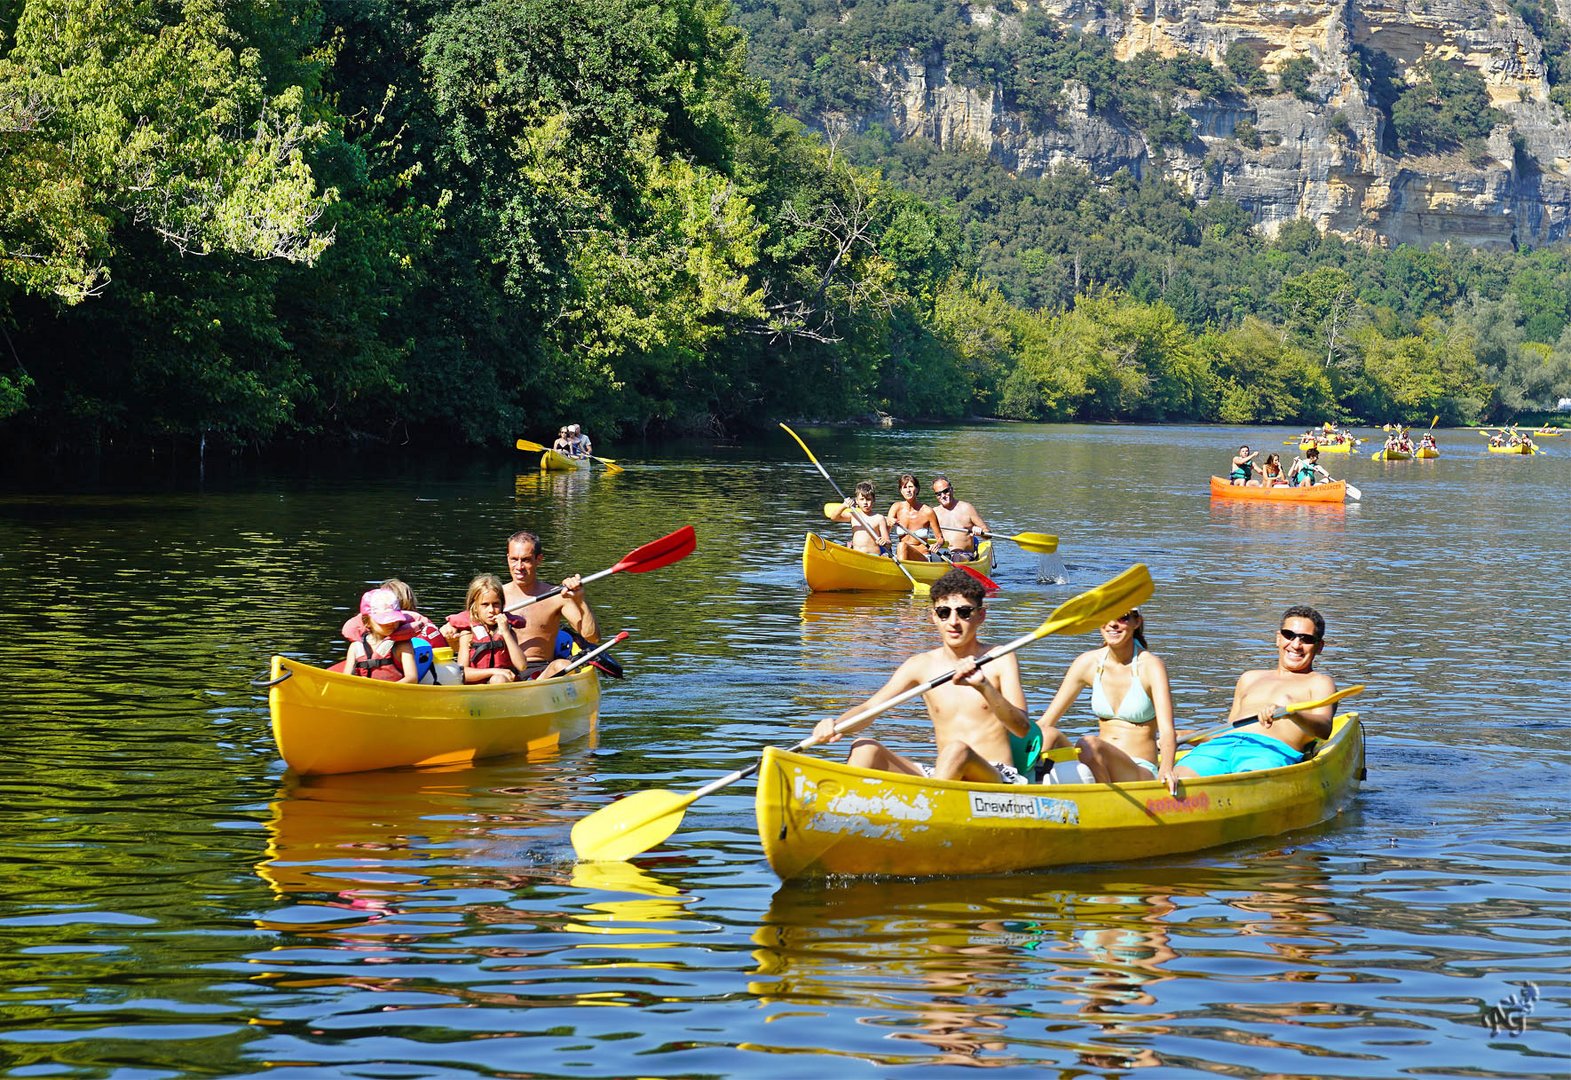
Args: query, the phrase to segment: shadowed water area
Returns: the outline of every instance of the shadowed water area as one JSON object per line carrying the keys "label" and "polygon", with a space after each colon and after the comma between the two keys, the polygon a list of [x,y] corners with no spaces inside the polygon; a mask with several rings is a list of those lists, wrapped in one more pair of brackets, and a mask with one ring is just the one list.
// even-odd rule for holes
{"label": "shadowed water area", "polygon": [[[900,594],[808,595],[799,562],[806,530],[844,536],[820,511],[835,494],[784,435],[727,447],[622,449],[626,473],[537,474],[531,457],[431,464],[392,478],[386,463],[117,486],[77,495],[0,494],[4,832],[0,832],[0,1068],[15,1076],[864,1076],[1046,1066],[1061,1075],[1528,1076],[1564,1075],[1571,1066],[1571,935],[1567,921],[1566,583],[1571,438],[1547,439],[1541,456],[1487,455],[1476,432],[1442,432],[1439,461],[1375,463],[1364,454],[1322,460],[1362,489],[1363,502],[1321,508],[1212,502],[1205,487],[1242,441],[1291,456],[1284,429],[999,426],[866,432],[798,429],[843,489],[871,477],[886,508],[900,472],[943,470],[999,532],[1056,532],[1069,583],[1038,583],[1037,559],[1003,545],[985,638],[998,642],[1031,630],[1065,599],[1144,561],[1157,581],[1146,632],[1171,671],[1180,728],[1223,720],[1238,672],[1274,663],[1273,630],[1288,603],[1315,603],[1330,622],[1322,667],[1344,684],[1362,681],[1370,776],[1351,809],[1322,828],[1185,856],[1001,877],[781,886],[761,857],[748,779],[695,803],[669,841],[626,865],[574,865],[569,826],[617,796],[648,788],[690,789],[747,764],[876,689],[901,657],[933,642],[922,603]],[[458,611],[473,573],[505,573],[503,537],[525,526],[545,537],[544,578],[607,568],[634,547],[691,522],[698,552],[656,574],[616,574],[588,587],[604,633],[631,632],[617,652],[629,678],[606,683],[598,736],[540,760],[296,780],[278,760],[257,678],[275,652],[322,663],[342,656],[338,629],[362,590],[395,572],[413,584],[428,615]],[[1086,637],[1049,637],[1019,653],[1030,709],[1038,715]],[[878,720],[873,734],[930,761],[924,714],[909,706]],[[1064,726],[1089,731],[1085,695]]]}

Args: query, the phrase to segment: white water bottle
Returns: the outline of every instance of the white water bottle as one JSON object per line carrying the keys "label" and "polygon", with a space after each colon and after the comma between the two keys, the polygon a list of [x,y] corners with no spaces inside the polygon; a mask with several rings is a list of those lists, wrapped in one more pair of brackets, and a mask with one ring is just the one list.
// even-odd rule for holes
{"label": "white water bottle", "polygon": [[463,681],[463,674],[461,668],[456,661],[453,650],[449,647],[438,647],[433,649],[433,657],[435,680],[438,685],[460,685]]}

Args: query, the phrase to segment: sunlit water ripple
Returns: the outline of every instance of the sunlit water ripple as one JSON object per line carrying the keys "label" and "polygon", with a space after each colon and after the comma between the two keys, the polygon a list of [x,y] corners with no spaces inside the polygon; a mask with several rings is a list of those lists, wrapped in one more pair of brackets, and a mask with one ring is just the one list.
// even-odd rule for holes
{"label": "sunlit water ripple", "polygon": [[[1368,726],[1370,778],[1354,806],[1326,828],[1179,858],[992,878],[780,886],[760,857],[748,780],[698,802],[669,841],[629,865],[574,865],[570,824],[629,790],[694,787],[743,765],[877,687],[898,658],[929,643],[921,605],[907,596],[808,596],[800,581],[801,540],[833,493],[790,441],[624,452],[626,474],[542,476],[508,463],[369,482],[276,473],[181,490],[0,497],[0,627],[10,645],[0,788],[9,809],[0,913],[0,1064],[10,1076],[134,1076],[883,1075],[894,1069],[1055,1068],[1065,1075],[1552,1076],[1571,1070],[1566,903],[1565,593],[1571,446],[1531,458],[1486,455],[1472,432],[1443,432],[1440,461],[1382,464],[1361,455],[1326,462],[1364,490],[1361,504],[1293,508],[1211,502],[1204,487],[1240,441],[1272,449],[1291,433],[1269,429],[1004,427],[802,433],[843,488],[871,476],[887,506],[897,473],[938,464],[999,529],[1058,532],[1069,585],[1039,584],[1035,557],[1004,550],[987,633],[999,640],[1028,630],[1065,598],[1143,560],[1159,583],[1147,613],[1153,647],[1168,659],[1183,724],[1206,725],[1224,713],[1237,671],[1269,662],[1272,621],[1288,602],[1314,602],[1331,622],[1325,669],[1370,688],[1356,703]],[[620,575],[591,587],[603,627],[633,634],[618,652],[631,677],[607,686],[599,737],[548,760],[296,781],[277,759],[255,678],[273,651],[320,661],[339,655],[336,629],[361,589],[395,571],[413,582],[436,614],[456,609],[472,573],[502,570],[502,537],[522,526],[545,536],[549,574],[605,568],[636,545],[692,521],[699,552],[657,575]],[[1033,709],[1042,708],[1081,640],[1048,639],[1020,656]],[[929,744],[920,712],[882,719],[879,733],[917,755]],[[1518,1030],[1486,1027],[1486,1011],[1514,994]]]}

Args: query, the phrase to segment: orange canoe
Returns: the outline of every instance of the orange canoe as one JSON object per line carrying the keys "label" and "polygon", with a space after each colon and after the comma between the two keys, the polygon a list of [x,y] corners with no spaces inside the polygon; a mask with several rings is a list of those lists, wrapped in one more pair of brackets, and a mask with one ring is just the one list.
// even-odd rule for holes
{"label": "orange canoe", "polygon": [[1232,485],[1224,478],[1212,476],[1210,480],[1210,493],[1213,498],[1255,500],[1294,503],[1340,503],[1346,500],[1346,481],[1338,481],[1306,487],[1253,487]]}

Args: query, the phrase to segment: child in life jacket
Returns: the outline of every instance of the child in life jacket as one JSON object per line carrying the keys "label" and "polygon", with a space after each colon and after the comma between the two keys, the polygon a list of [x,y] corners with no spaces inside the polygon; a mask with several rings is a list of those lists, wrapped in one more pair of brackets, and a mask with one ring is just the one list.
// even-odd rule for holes
{"label": "child in life jacket", "polygon": [[379,588],[365,592],[360,600],[360,634],[348,647],[344,667],[345,673],[387,681],[415,683],[419,677],[414,651],[406,634],[411,618],[402,608],[395,593],[387,589]]}
{"label": "child in life jacket", "polygon": [[495,575],[483,574],[473,579],[468,587],[466,599],[470,625],[459,633],[458,662],[463,671],[465,683],[502,683],[516,681],[528,667],[527,659],[504,607],[502,582]]}
{"label": "child in life jacket", "polygon": [[[457,638],[456,629],[450,640],[432,621],[417,610],[418,606],[413,590],[406,582],[395,577],[384,580],[378,588],[392,591],[409,621],[392,635],[397,640],[408,639],[414,649],[421,682],[434,682],[434,676],[431,671],[433,664],[432,649],[444,647],[456,650]],[[364,627],[360,615],[351,615],[342,628],[343,637],[349,641],[357,641]]]}

